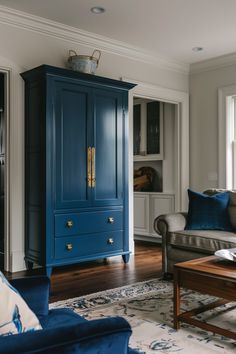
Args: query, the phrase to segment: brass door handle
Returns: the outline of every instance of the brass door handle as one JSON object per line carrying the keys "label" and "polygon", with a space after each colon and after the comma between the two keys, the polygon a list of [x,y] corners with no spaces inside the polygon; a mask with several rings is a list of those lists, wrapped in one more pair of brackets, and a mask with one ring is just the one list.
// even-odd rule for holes
{"label": "brass door handle", "polygon": [[72,220],[68,220],[66,223],[66,226],[69,228],[73,227],[73,221]]}
{"label": "brass door handle", "polygon": [[66,249],[67,251],[71,251],[73,249],[73,245],[70,243],[68,244],[66,244]]}
{"label": "brass door handle", "polygon": [[108,244],[111,245],[115,242],[114,241],[113,238],[109,238],[107,241]]}
{"label": "brass door handle", "polygon": [[114,218],[112,217],[108,217],[108,222],[109,224],[113,224],[114,222]]}
{"label": "brass door handle", "polygon": [[92,155],[92,151],[91,147],[88,147],[87,152],[87,179],[88,187],[91,188],[92,186],[92,176],[91,172],[92,166],[91,167]]}
{"label": "brass door handle", "polygon": [[94,188],[95,188],[96,184],[96,166],[95,162],[96,156],[96,151],[95,147],[91,147],[93,148],[90,150],[92,150],[91,155],[92,155],[91,160],[92,172],[91,183],[91,187]]}

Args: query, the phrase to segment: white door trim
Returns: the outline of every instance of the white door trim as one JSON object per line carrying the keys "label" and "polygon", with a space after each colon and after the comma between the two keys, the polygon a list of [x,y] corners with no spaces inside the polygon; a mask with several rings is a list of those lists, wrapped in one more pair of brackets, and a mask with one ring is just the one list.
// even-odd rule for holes
{"label": "white door trim", "polygon": [[[129,98],[129,187],[129,215],[133,215],[133,118],[133,97],[135,96],[172,103],[177,105],[176,113],[178,134],[177,153],[176,187],[176,200],[175,207],[176,211],[186,211],[188,203],[187,198],[187,189],[189,186],[189,97],[188,93],[161,87],[147,83],[141,82],[126,77],[121,79],[138,85],[130,91]],[[132,240],[133,238],[133,218],[129,217],[129,223],[130,237],[131,243],[130,242],[131,251],[133,248]]]}
{"label": "white door trim", "polygon": [[5,107],[4,111],[5,125],[5,159],[4,182],[4,270],[9,271],[10,269],[10,182],[9,178],[10,174],[10,141],[9,137],[10,133],[10,76],[11,72],[10,69],[7,69],[0,67],[0,72],[4,74],[4,103]]}
{"label": "white door trim", "polygon": [[227,143],[231,134],[230,123],[230,116],[229,111],[230,107],[227,103],[227,99],[231,96],[236,95],[236,85],[232,85],[228,86],[222,87],[218,89],[218,177],[218,188],[231,188],[229,184],[232,177],[230,172],[232,167],[232,163],[230,161],[230,156],[229,152],[227,148]]}

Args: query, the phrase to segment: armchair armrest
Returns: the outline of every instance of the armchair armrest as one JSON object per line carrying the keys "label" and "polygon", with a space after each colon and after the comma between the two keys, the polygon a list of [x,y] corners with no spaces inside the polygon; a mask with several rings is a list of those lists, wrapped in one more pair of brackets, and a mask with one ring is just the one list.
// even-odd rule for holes
{"label": "armchair armrest", "polygon": [[162,271],[164,275],[167,274],[167,257],[168,237],[168,233],[177,231],[182,230],[185,228],[187,220],[187,215],[188,214],[185,212],[180,213],[166,214],[158,216],[154,221],[154,230],[159,234],[162,236]]}
{"label": "armchair armrest", "polygon": [[16,279],[11,280],[10,283],[18,290],[20,294],[34,313],[38,316],[43,316],[48,315],[49,292],[50,286],[50,281],[48,277],[44,276],[37,276],[33,277],[28,277]]}
{"label": "armchair armrest", "polygon": [[92,354],[98,353],[101,354],[113,353],[126,354],[128,353],[128,343],[131,332],[130,326],[126,320],[120,317],[114,317],[112,318],[108,318],[89,321],[73,325],[55,328],[54,329],[42,330],[4,337],[0,338],[0,354],[15,354],[34,353],[47,354],[51,353],[64,354],[69,353]]}

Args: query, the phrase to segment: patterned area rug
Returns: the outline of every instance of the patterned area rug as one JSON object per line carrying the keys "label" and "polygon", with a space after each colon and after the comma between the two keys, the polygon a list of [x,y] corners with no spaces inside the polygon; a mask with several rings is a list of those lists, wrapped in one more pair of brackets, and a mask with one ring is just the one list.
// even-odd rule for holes
{"label": "patterned area rug", "polygon": [[[143,354],[159,353],[162,354],[174,353],[187,354],[217,354],[215,353],[227,354],[236,353],[236,341],[204,331],[198,328],[190,326],[182,323],[180,331],[176,331],[172,328],[173,308],[172,300],[173,294],[173,288],[172,283],[156,279],[147,281],[136,283],[130,286],[126,286],[81,297],[71,299],[54,303],[49,306],[53,308],[67,307],[72,309],[77,313],[89,320],[109,316],[121,316],[127,319],[132,327],[133,333],[130,340],[130,347],[134,348]],[[209,311],[203,315],[198,315],[197,318],[204,319],[212,323],[231,330],[236,331],[236,303],[231,303],[216,309]],[[182,310],[187,310],[211,302],[215,298],[187,290],[182,290]]]}

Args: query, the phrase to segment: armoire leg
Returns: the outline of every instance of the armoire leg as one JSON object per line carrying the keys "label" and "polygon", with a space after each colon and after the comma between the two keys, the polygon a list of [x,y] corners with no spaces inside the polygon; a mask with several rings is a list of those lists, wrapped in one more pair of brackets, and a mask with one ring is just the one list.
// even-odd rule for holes
{"label": "armoire leg", "polygon": [[130,258],[130,254],[124,254],[126,255],[122,255],[122,256],[124,263],[128,263]]}
{"label": "armoire leg", "polygon": [[46,274],[50,279],[52,272],[52,267],[46,267]]}

